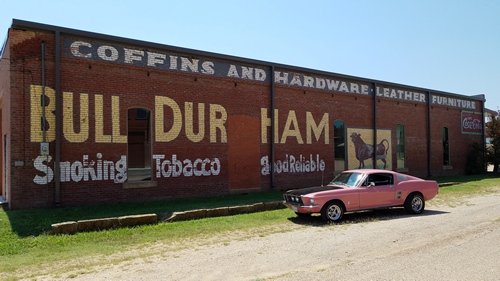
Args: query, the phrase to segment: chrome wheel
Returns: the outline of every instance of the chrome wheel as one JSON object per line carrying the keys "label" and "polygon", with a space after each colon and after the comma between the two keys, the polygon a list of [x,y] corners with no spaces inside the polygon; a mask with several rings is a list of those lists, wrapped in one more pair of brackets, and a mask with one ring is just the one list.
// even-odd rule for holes
{"label": "chrome wheel", "polygon": [[404,206],[406,211],[413,214],[418,214],[422,213],[425,207],[425,202],[422,195],[415,193],[414,194],[410,194],[406,200]]}
{"label": "chrome wheel", "polygon": [[334,222],[339,221],[342,217],[344,212],[343,208],[341,204],[337,202],[329,202],[323,209],[321,213],[322,217],[323,220],[328,221]]}
{"label": "chrome wheel", "polygon": [[421,211],[423,206],[423,201],[421,197],[417,196],[415,196],[412,200],[411,204],[412,208],[413,211],[417,213]]}

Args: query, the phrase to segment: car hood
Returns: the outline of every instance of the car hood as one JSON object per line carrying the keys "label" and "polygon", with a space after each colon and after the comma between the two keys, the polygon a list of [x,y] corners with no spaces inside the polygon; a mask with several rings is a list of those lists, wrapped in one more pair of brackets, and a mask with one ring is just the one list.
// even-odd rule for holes
{"label": "car hood", "polygon": [[319,192],[326,191],[334,190],[339,189],[344,189],[344,187],[343,186],[333,185],[327,185],[327,186],[307,187],[309,188],[296,189],[287,191],[286,194],[293,195],[302,195]]}

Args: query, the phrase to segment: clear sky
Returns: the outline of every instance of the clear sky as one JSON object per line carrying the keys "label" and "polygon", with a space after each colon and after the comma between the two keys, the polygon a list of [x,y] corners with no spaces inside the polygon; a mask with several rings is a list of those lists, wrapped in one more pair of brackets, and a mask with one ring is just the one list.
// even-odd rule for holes
{"label": "clear sky", "polygon": [[486,98],[486,107],[495,110],[500,109],[500,92],[496,85],[500,83],[500,0],[325,0],[309,1],[287,0],[219,1],[193,0],[151,1],[82,1],[24,0],[20,1],[1,1],[0,6],[0,41],[4,43],[13,18],[69,28],[205,51],[308,68],[454,93],[467,96],[484,94]]}

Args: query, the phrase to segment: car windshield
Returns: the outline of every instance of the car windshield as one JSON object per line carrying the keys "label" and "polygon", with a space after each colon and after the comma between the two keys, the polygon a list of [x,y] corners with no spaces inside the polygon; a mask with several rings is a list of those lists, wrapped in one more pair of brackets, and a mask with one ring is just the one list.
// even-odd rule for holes
{"label": "car windshield", "polygon": [[362,173],[353,172],[351,173],[342,173],[336,176],[330,183],[330,184],[337,185],[343,185],[352,186],[350,187],[358,186],[359,182],[361,181],[363,177]]}

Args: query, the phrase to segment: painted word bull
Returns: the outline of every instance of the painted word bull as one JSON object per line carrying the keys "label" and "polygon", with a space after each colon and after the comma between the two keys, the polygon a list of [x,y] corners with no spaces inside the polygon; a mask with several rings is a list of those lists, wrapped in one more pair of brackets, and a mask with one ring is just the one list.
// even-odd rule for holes
{"label": "painted word bull", "polygon": [[[355,147],[355,152],[357,160],[359,160],[359,165],[358,169],[364,168],[364,160],[374,157],[375,150],[373,146],[364,142],[361,138],[359,133],[353,132],[350,137]],[[376,159],[380,159],[384,164],[384,169],[386,169],[386,158],[387,152],[389,148],[389,142],[384,138],[376,147]],[[384,144],[384,142],[387,143],[387,148]]]}

